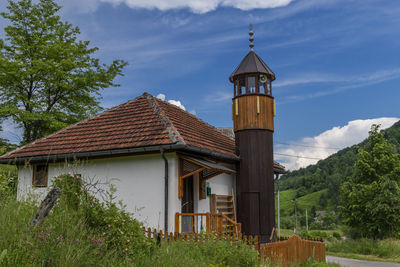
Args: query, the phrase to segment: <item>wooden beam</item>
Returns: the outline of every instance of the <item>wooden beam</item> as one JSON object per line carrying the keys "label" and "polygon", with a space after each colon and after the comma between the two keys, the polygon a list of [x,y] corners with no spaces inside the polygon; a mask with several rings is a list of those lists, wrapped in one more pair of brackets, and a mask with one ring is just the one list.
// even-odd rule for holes
{"label": "wooden beam", "polygon": [[206,168],[202,167],[204,168],[200,168],[187,174],[180,177],[182,179],[184,179],[193,175],[204,170]]}

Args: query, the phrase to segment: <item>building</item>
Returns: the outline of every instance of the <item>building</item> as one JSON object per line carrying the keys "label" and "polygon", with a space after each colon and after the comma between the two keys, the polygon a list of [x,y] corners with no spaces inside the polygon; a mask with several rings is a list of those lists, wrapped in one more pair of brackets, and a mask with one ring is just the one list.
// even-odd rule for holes
{"label": "building", "polygon": [[[273,202],[273,173],[284,173],[284,167],[272,161],[272,133],[273,129],[271,83],[274,77],[272,73],[255,53],[251,51],[232,75],[230,80],[235,83],[234,109],[233,113],[236,142],[230,129],[219,130],[180,108],[156,98],[147,93],[95,116],[86,119],[8,153],[0,158],[0,163],[15,164],[18,168],[18,199],[22,199],[32,193],[43,197],[51,186],[53,179],[61,174],[72,172],[85,178],[115,184],[118,199],[123,201],[129,211],[147,226],[170,231],[178,231],[177,227],[191,227],[190,231],[197,231],[204,228],[203,222],[188,221],[184,214],[178,220],[175,213],[222,213],[233,221],[242,223],[245,233],[265,235],[265,228],[270,228],[272,219],[264,220],[273,213],[270,209]],[[242,116],[256,116],[260,124],[253,127],[246,124]],[[252,194],[255,189],[247,186],[254,181],[259,197],[256,202]],[[254,139],[259,147],[254,158],[248,157],[252,153]],[[268,85],[260,84],[258,79],[266,75]],[[260,184],[261,175],[268,175],[266,184]],[[250,73],[255,74],[254,86]],[[255,168],[256,176],[250,168]],[[258,205],[256,213],[253,205]],[[264,221],[270,224],[263,227]],[[244,145],[248,140],[250,147]],[[255,63],[257,69],[251,69]]]}

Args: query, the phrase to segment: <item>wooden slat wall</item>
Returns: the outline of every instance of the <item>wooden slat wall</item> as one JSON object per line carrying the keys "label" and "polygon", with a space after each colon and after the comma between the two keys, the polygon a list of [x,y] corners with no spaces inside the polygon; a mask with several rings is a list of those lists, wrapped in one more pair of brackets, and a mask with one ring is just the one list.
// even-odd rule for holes
{"label": "wooden slat wall", "polygon": [[[270,96],[259,94],[252,95],[245,95],[234,98],[233,113],[234,131],[237,131],[245,129],[266,129],[274,131],[274,116],[273,103],[274,99]],[[239,109],[236,112],[236,106]],[[259,106],[259,113],[257,112]]]}

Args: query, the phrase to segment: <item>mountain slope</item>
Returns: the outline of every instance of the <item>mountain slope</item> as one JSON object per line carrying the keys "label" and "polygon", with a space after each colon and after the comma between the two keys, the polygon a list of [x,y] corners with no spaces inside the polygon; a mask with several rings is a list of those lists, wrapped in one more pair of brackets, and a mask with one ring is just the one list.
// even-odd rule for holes
{"label": "mountain slope", "polygon": [[[329,202],[332,203],[334,210],[337,206],[339,201],[339,188],[341,184],[353,175],[353,166],[357,158],[358,148],[365,146],[367,139],[362,142],[354,146],[343,149],[323,160],[318,161],[316,164],[294,171],[292,171],[280,178],[278,186],[280,190],[295,190],[296,192],[295,196],[298,198],[314,192],[316,192],[327,189],[326,195]],[[391,127],[383,131],[386,140],[394,146],[394,152],[399,153],[400,151],[400,120]]]}

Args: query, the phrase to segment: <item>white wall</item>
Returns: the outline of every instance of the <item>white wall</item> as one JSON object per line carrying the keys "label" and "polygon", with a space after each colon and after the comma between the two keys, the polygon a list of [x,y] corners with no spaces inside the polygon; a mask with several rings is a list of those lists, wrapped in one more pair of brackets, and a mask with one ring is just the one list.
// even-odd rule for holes
{"label": "white wall", "polygon": [[[48,179],[49,177],[48,187],[44,188],[32,188],[32,166],[19,166],[18,199],[22,199],[31,194],[37,195],[38,200],[42,200],[50,188],[53,178],[61,174],[72,172],[76,174],[81,174],[83,178],[88,179],[88,178],[103,182],[110,182],[116,186],[118,200],[122,200],[127,207],[127,210],[134,213],[134,217],[143,222],[145,226],[160,229],[164,229],[164,162],[160,154],[153,154],[149,155],[130,156],[90,160],[76,164],[54,163],[49,165]],[[178,197],[178,161],[176,153],[166,153],[169,167],[169,200],[168,231],[174,231],[175,212],[181,212],[181,201]],[[235,175],[222,174],[208,180],[211,186],[212,194],[220,194],[227,195],[232,193],[232,188],[235,188]],[[205,199],[199,201],[198,175],[194,176],[194,204],[195,212],[201,213],[210,211],[209,196]],[[231,164],[225,167],[234,168]]]}
{"label": "white wall", "polygon": [[[39,200],[43,199],[46,193],[50,188],[52,179],[60,174],[72,172],[77,174],[81,174],[83,178],[103,182],[108,182],[114,184],[117,190],[117,201],[121,199],[127,207],[127,210],[134,213],[134,217],[143,222],[145,226],[164,230],[164,162],[160,154],[119,157],[92,160],[71,165],[63,163],[49,164],[49,170],[48,174],[49,182],[47,188],[32,188],[32,166],[19,167],[18,199],[22,199],[31,194],[37,195]],[[174,225],[174,216],[175,212],[180,212],[180,201],[178,198],[178,162],[175,153],[166,153],[169,166],[169,229],[172,232]]]}
{"label": "white wall", "polygon": [[[231,195],[234,188],[235,184],[235,175],[223,174],[214,177],[208,180],[207,181],[211,188],[211,194],[224,195]],[[210,196],[207,196],[206,199],[199,200],[199,189],[198,174],[194,178],[194,187],[195,207],[195,212],[202,213],[210,212]]]}

